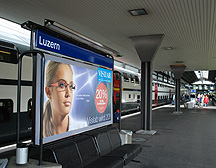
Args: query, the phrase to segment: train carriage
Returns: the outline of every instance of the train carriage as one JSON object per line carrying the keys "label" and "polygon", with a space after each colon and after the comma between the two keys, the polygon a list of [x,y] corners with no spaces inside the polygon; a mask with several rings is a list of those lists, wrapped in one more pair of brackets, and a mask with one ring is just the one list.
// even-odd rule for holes
{"label": "train carriage", "polygon": [[[117,71],[114,75],[114,96],[114,104],[116,103],[115,100],[118,99],[120,93],[115,91],[116,90],[120,89],[122,90],[121,99],[121,109],[122,115],[132,112],[140,111],[141,101],[141,74],[125,69],[119,67],[115,67],[116,71]],[[152,84],[152,106],[155,107],[157,106],[166,104],[171,103],[172,98],[175,93],[175,86],[158,80],[157,79],[153,79]],[[120,78],[120,76],[121,76],[121,85],[122,86],[118,85]],[[117,74],[118,71],[121,75],[117,75],[118,73]],[[115,76],[119,76],[119,77],[115,78],[117,77]]]}
{"label": "train carriage", "polygon": [[[6,144],[10,142],[16,142],[16,137],[17,103],[17,86],[18,82],[17,78],[18,74],[18,50],[15,45],[4,41],[0,41],[0,45],[1,49],[0,56],[1,59],[0,64],[0,133],[1,131],[0,145]],[[32,85],[32,59],[29,57],[25,57],[23,60],[23,69],[21,85],[22,86],[21,95],[21,102],[20,106],[21,114],[20,114],[22,119],[20,127],[21,133],[21,139],[25,139],[31,137],[32,127],[31,111]]]}

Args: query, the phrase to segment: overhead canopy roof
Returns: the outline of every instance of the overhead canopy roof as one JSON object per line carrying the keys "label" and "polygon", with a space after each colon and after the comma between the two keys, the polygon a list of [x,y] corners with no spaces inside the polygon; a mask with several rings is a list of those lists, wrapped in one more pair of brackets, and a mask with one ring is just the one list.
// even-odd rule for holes
{"label": "overhead canopy roof", "polygon": [[[44,19],[51,19],[60,23],[70,28],[123,54],[122,58],[116,57],[115,59],[132,65],[132,66],[140,68],[140,59],[129,37],[138,36],[160,34],[165,34],[159,49],[158,49],[152,64],[154,71],[170,71],[170,65],[179,64],[179,61],[186,66],[186,72],[183,78],[187,79],[189,83],[193,80],[187,77],[190,71],[201,70],[216,70],[216,35],[215,31],[216,19],[216,1],[214,0],[163,0],[133,0],[115,0],[103,1],[99,0],[83,1],[78,0],[68,1],[63,1],[53,0],[51,3],[50,0],[24,0],[20,1],[9,0],[5,1],[1,1],[0,10],[0,16],[20,24],[28,20],[30,20],[39,24],[43,25]],[[147,11],[148,15],[133,16],[127,11],[134,9],[138,9],[143,7]],[[209,73],[209,80],[215,81],[215,71]],[[172,47],[172,50],[165,50],[164,47]]]}
{"label": "overhead canopy roof", "polygon": [[208,80],[214,82],[216,81],[216,70],[213,70],[209,71],[209,73]]}
{"label": "overhead canopy roof", "polygon": [[188,83],[191,84],[197,81],[198,81],[198,79],[194,71],[185,71],[183,74],[182,79]]}
{"label": "overhead canopy roof", "polygon": [[[182,79],[188,83],[191,84],[195,83],[196,84],[195,82],[201,81],[200,80],[197,76],[194,71],[185,71],[183,75]],[[205,80],[212,82],[211,84],[215,83],[216,79],[216,72],[215,70],[211,70],[211,72],[210,70],[208,76]],[[202,83],[203,82],[199,83],[202,84]]]}

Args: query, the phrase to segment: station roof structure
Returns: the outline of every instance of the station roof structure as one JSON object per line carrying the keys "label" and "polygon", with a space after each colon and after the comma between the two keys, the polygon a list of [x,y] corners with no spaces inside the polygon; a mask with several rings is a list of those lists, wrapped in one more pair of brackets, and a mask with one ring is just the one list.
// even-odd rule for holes
{"label": "station roof structure", "polygon": [[[8,0],[7,1],[1,0],[0,11],[0,16],[11,21],[21,24],[26,21],[30,20],[36,23],[43,25],[45,19],[51,19],[60,23],[98,42],[107,46],[120,53],[124,57],[115,57],[115,59],[132,65],[132,66],[140,68],[141,62],[132,42],[130,38],[132,36],[164,34],[164,37],[159,47],[152,63],[153,67],[153,71],[171,71],[170,65],[183,64],[187,67],[182,78],[190,83],[192,83],[198,80],[195,76],[194,71],[201,70],[209,70],[208,80],[215,82],[216,71],[216,35],[215,31],[216,19],[216,0],[177,0],[173,1],[149,0],[111,0],[107,1],[97,0],[85,1],[75,0],[71,1],[45,0],[24,0],[20,1]],[[132,16],[129,11],[136,9],[142,9],[144,8],[147,14],[145,15]]]}

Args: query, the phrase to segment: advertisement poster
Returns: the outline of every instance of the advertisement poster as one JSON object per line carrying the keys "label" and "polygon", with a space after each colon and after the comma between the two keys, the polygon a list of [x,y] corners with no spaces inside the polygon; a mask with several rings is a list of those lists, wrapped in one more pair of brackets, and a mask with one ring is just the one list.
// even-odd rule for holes
{"label": "advertisement poster", "polygon": [[73,61],[48,55],[47,54],[45,64],[44,94],[44,98],[43,125],[43,135],[44,143],[52,141],[68,136],[76,134],[83,132],[106,125],[112,124],[112,71],[108,69],[102,68]]}

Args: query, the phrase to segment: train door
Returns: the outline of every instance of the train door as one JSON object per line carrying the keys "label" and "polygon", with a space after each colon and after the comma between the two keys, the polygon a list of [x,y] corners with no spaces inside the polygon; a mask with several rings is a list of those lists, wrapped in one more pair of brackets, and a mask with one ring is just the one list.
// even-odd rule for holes
{"label": "train door", "polygon": [[157,106],[158,100],[158,87],[156,83],[155,84],[155,89],[154,102],[155,106]]}
{"label": "train door", "polygon": [[121,73],[117,71],[113,71],[113,112],[114,122],[119,122],[120,117],[120,113],[121,97]]}

